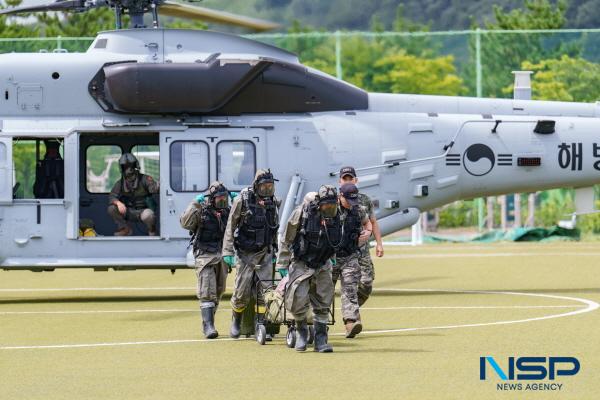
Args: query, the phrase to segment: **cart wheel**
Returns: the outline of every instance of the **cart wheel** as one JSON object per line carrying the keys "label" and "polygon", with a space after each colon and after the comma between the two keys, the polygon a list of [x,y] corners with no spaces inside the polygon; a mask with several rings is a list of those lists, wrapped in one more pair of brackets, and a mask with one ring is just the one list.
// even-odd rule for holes
{"label": "cart wheel", "polygon": [[294,327],[290,327],[287,332],[286,337],[286,343],[289,348],[293,348],[295,347],[296,339],[296,331]]}
{"label": "cart wheel", "polygon": [[314,342],[315,335],[314,328],[311,324],[308,328],[309,330],[308,342],[307,343],[308,345],[312,345]]}
{"label": "cart wheel", "polygon": [[264,325],[260,324],[257,326],[256,335],[256,339],[257,341],[260,345],[264,345],[266,342],[266,328]]}

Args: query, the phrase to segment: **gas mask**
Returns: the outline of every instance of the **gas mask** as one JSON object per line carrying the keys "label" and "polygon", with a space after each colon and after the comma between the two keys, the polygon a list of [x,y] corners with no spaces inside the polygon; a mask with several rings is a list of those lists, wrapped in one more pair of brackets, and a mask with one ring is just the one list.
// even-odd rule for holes
{"label": "gas mask", "polygon": [[137,175],[137,171],[134,166],[135,165],[126,165],[124,171],[124,175],[127,180],[132,181]]}
{"label": "gas mask", "polygon": [[328,202],[323,202],[319,204],[319,210],[321,214],[324,218],[334,218],[337,214],[338,209],[337,202],[333,202],[327,201]]}
{"label": "gas mask", "polygon": [[225,194],[223,195],[219,195],[214,197],[213,199],[214,203],[214,207],[218,209],[223,209],[228,207],[228,196],[229,195]]}
{"label": "gas mask", "polygon": [[266,181],[259,183],[257,186],[257,194],[261,197],[270,197],[274,196],[275,192],[274,182],[270,181]]}
{"label": "gas mask", "polygon": [[255,193],[260,197],[264,199],[267,198],[272,198],[275,194],[275,186],[274,182],[277,181],[273,176],[270,170],[259,170],[256,174],[254,179],[253,186]]}
{"label": "gas mask", "polygon": [[333,186],[329,185],[324,185],[319,188],[317,199],[320,214],[324,218],[334,218],[337,214],[338,210],[337,191]]}
{"label": "gas mask", "polygon": [[126,180],[130,182],[134,181],[137,176],[139,169],[139,163],[137,159],[133,154],[129,153],[125,153],[121,155],[121,156],[118,162],[123,176]]}
{"label": "gas mask", "polygon": [[210,201],[212,206],[217,209],[223,209],[228,207],[229,203],[229,193],[225,186],[219,181],[214,181],[209,187],[208,194],[210,197]]}

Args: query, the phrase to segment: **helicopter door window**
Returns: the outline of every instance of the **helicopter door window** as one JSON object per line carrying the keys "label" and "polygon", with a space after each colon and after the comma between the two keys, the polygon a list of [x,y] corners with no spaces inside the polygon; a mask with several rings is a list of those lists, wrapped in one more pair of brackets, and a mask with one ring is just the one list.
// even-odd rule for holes
{"label": "helicopter door window", "polygon": [[256,171],[256,151],[254,143],[250,141],[220,141],[217,146],[217,179],[224,183],[227,188],[238,189],[251,185]]}
{"label": "helicopter door window", "polygon": [[203,141],[174,141],[170,147],[170,180],[171,188],[177,192],[198,192],[206,190],[209,185],[209,148],[207,143]]}
{"label": "helicopter door window", "polygon": [[131,149],[131,153],[138,159],[140,166],[140,173],[151,176],[154,180],[159,181],[159,145],[136,145]]}
{"label": "helicopter door window", "polygon": [[108,193],[120,177],[118,161],[122,153],[121,147],[114,145],[91,145],[86,150],[86,187],[89,193]]}
{"label": "helicopter door window", "polygon": [[13,193],[14,199],[64,199],[64,173],[63,138],[18,138],[13,139],[13,159],[15,175],[15,182]]}

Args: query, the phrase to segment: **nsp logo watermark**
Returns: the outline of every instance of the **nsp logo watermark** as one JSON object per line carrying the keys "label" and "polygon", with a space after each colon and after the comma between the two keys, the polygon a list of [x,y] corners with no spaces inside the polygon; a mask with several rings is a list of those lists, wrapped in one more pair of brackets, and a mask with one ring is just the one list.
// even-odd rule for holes
{"label": "nsp logo watermark", "polygon": [[[532,381],[545,380],[554,381],[557,377],[570,376],[576,375],[580,370],[580,363],[578,359],[574,357],[508,357],[508,361],[506,367],[502,368],[498,362],[491,356],[480,357],[480,380],[488,380],[488,374],[490,379],[495,375],[503,381],[517,381],[513,383],[497,383],[497,390],[561,390],[564,384],[555,382],[545,383],[520,383],[520,381]],[[494,374],[487,373],[492,370]]]}

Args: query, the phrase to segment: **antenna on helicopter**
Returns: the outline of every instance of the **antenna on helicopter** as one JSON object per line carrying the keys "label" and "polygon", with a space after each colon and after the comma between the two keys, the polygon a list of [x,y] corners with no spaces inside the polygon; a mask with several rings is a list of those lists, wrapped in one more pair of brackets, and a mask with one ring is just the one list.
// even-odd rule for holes
{"label": "antenna on helicopter", "polygon": [[132,28],[145,28],[143,17],[149,11],[152,15],[152,27],[159,28],[159,12],[164,15],[189,19],[200,20],[242,27],[256,31],[264,31],[276,29],[281,25],[272,22],[211,9],[167,0],[58,0],[51,3],[33,6],[24,6],[0,10],[0,15],[7,15],[38,12],[82,12],[101,7],[109,7],[114,9],[116,29],[122,29],[122,14],[130,14]]}

